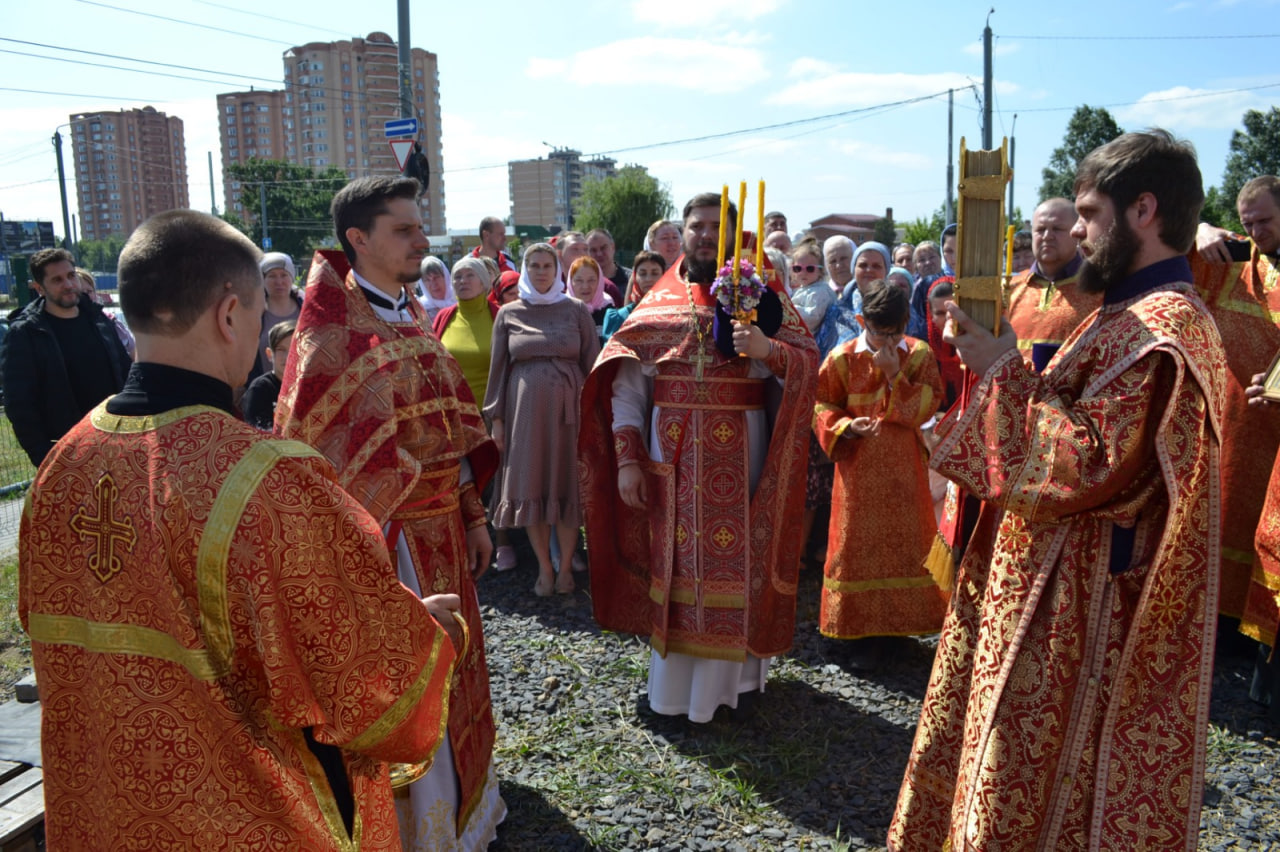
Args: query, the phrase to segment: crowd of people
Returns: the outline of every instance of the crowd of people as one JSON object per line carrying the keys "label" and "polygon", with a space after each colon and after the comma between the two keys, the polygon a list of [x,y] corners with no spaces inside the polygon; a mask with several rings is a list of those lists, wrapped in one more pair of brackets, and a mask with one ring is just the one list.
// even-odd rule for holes
{"label": "crowd of people", "polygon": [[[522,536],[538,569],[532,595],[575,594],[586,570],[598,624],[649,640],[648,708],[699,723],[762,700],[771,660],[792,647],[799,571],[822,571],[819,627],[834,658],[855,669],[892,665],[902,637],[940,633],[938,652],[888,840],[890,849],[1195,848],[1218,615],[1260,643],[1255,696],[1280,717],[1274,646],[1280,581],[1280,414],[1267,404],[1265,369],[1280,350],[1280,178],[1259,177],[1243,188],[1237,204],[1249,241],[1197,222],[1204,195],[1193,151],[1161,130],[1121,136],[1081,162],[1073,199],[1046,199],[1013,237],[1001,323],[984,328],[963,311],[956,224],[917,246],[790,233],[783,213],[769,213],[757,240],[769,263],[722,280],[721,231],[735,232],[739,212],[712,193],[691,197],[678,220],[656,220],[626,267],[608,230],[566,231],[512,253],[501,219],[482,220],[479,246],[450,267],[429,252],[411,178],[354,179],[332,201],[339,251],[318,251],[300,289],[292,257],[260,253],[229,226],[189,210],[155,216],[131,237],[120,260],[119,297],[137,355],[83,291],[69,253],[32,258],[41,298],[15,319],[2,361],[10,420],[39,470],[22,524],[20,606],[40,681],[49,843],[99,848],[123,833],[214,847],[479,849],[507,815],[492,762],[495,737],[476,578],[517,567]],[[129,759],[89,746],[86,731],[143,742],[162,716],[173,750],[202,781],[167,763],[165,809],[134,796]],[[216,843],[181,810],[223,801]],[[37,403],[21,382],[57,388]]]}

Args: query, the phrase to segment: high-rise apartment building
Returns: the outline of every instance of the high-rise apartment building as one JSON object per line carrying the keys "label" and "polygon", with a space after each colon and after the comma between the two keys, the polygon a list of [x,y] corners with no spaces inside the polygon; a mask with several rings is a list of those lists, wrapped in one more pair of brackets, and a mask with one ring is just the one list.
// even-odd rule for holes
{"label": "high-rise apartment building", "polygon": [[[350,178],[379,174],[396,174],[400,171],[383,130],[386,122],[400,117],[397,44],[386,33],[377,32],[348,41],[316,42],[292,48],[283,54],[284,90],[276,92],[232,93],[218,96],[223,167],[249,159],[247,139],[255,139],[258,159],[275,158],[319,169],[336,166]],[[424,49],[412,48],[410,70],[414,112],[420,124],[419,138],[431,169],[430,184],[422,202],[424,223],[431,233],[446,232],[443,181],[442,135],[437,57]],[[256,211],[256,200],[239,198],[239,188],[224,171],[224,190],[228,210],[250,219]],[[273,140],[277,120],[283,144],[267,153],[262,140]],[[253,132],[246,134],[243,121],[247,103],[256,117]],[[262,122],[271,115],[271,133],[263,133]]]}
{"label": "high-rise apartment building", "polygon": [[[224,188],[225,210],[234,211],[243,216],[240,186],[227,172],[228,166],[234,164],[244,164],[252,159],[288,160],[283,91],[251,91],[217,94],[217,102]],[[250,207],[256,203],[256,199],[249,199]]]}
{"label": "high-rise apartment building", "polygon": [[509,184],[512,203],[512,222],[516,225],[537,225],[548,228],[569,229],[573,223],[572,206],[580,196],[585,180],[615,176],[616,161],[602,156],[582,161],[581,152],[571,149],[556,149],[544,159],[513,161],[509,162]]}
{"label": "high-rise apartment building", "polygon": [[70,116],[72,153],[77,191],[81,239],[100,240],[115,234],[127,235],[151,215],[167,210],[189,207],[183,121],[148,106],[140,109],[75,114]]}

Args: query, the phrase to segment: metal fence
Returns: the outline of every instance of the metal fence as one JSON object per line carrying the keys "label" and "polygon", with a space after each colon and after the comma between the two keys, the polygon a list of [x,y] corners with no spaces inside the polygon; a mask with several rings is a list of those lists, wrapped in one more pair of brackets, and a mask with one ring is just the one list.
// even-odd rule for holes
{"label": "metal fence", "polygon": [[25,452],[16,440],[7,416],[0,415],[0,559],[11,557],[16,552],[21,511],[26,491],[35,472]]}

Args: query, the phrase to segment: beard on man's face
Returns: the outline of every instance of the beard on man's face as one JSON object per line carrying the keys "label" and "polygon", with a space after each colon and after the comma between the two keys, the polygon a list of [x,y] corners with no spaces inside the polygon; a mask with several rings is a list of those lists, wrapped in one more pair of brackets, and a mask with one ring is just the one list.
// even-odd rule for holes
{"label": "beard on man's face", "polygon": [[714,259],[708,259],[700,260],[690,256],[687,260],[687,276],[689,281],[693,283],[706,284],[713,283],[718,273],[719,265]]}
{"label": "beard on man's face", "polygon": [[1126,278],[1139,249],[1139,242],[1135,233],[1122,218],[1117,217],[1099,239],[1091,243],[1087,241],[1081,243],[1081,248],[1089,250],[1077,276],[1078,286],[1082,292],[1094,294],[1103,293]]}

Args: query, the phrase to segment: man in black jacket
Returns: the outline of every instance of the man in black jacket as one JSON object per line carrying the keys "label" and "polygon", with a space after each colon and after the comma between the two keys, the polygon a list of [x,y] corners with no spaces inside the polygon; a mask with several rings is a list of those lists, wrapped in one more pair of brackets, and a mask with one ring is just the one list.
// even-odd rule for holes
{"label": "man in black jacket", "polygon": [[64,249],[46,249],[31,256],[30,271],[41,295],[25,308],[10,315],[10,327],[0,360],[5,396],[5,410],[20,444],[37,468],[51,448],[67,431],[102,400],[121,390],[131,361],[110,319],[97,304],[81,293],[72,255]]}

